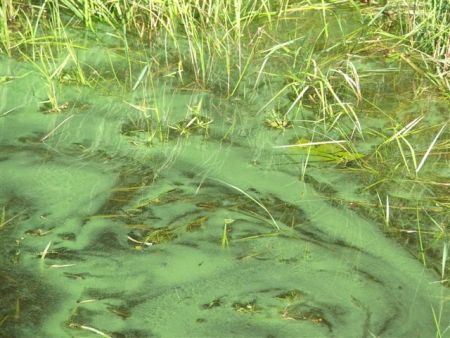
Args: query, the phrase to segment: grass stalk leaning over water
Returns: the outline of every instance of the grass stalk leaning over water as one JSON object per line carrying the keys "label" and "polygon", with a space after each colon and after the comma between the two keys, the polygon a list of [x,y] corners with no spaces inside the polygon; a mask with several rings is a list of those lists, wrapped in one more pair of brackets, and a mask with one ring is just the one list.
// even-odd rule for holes
{"label": "grass stalk leaning over water", "polygon": [[276,221],[270,212],[264,204],[256,199],[240,188],[236,186],[226,182],[219,179],[214,179],[211,179],[218,182],[235,190],[236,190],[241,193],[255,203],[265,211],[271,219],[272,223],[277,230],[280,230],[280,228]]}

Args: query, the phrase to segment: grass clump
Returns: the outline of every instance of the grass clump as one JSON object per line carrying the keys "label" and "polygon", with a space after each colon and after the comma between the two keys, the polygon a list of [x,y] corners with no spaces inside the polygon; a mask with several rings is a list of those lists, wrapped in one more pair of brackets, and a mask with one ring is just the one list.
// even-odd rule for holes
{"label": "grass clump", "polygon": [[381,36],[394,42],[396,48],[401,50],[400,58],[420,75],[428,79],[448,97],[450,90],[449,72],[450,56],[450,3],[446,0],[428,0],[420,1],[415,0],[411,1],[388,1],[374,16],[371,22],[380,21]]}

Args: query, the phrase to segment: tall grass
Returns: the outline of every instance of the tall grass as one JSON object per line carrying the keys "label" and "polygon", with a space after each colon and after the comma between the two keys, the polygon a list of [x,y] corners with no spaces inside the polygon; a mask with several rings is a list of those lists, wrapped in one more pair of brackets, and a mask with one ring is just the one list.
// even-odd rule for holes
{"label": "tall grass", "polygon": [[111,27],[121,39],[128,63],[129,88],[135,84],[133,63],[128,39],[138,40],[143,51],[164,40],[167,55],[175,51],[175,59],[168,61],[177,65],[180,78],[185,79],[181,72],[190,71],[193,75],[194,80],[199,87],[207,87],[213,83],[217,83],[217,79],[213,74],[225,72],[227,76],[226,88],[229,95],[236,93],[243,78],[248,70],[248,65],[253,59],[259,41],[256,24],[262,17],[272,23],[272,17],[278,16],[273,20],[280,20],[279,16],[288,5],[288,0],[279,1],[276,7],[268,0],[259,1],[225,0],[195,0],[131,1],[71,0],[45,1],[38,5],[31,1],[12,2],[3,0],[1,16],[1,38],[3,51],[10,55],[17,51],[28,54],[35,54],[37,45],[47,43],[57,44],[67,40],[65,25],[85,27],[94,32],[105,25]]}
{"label": "tall grass", "polygon": [[[206,86],[217,79],[212,78],[213,70],[218,64],[225,64],[228,77],[228,86],[229,94],[236,91],[238,84],[229,84],[233,81],[239,83],[246,70],[245,66],[253,55],[246,56],[243,44],[257,43],[257,39],[249,41],[246,37],[250,31],[250,26],[262,16],[269,17],[279,13],[268,0],[251,2],[239,0],[225,1],[182,0],[115,2],[108,2],[97,0],[80,1],[72,0],[61,0],[59,4],[62,12],[77,18],[81,24],[94,31],[98,25],[105,24],[122,31],[125,50],[128,50],[127,36],[137,36],[144,46],[149,46],[163,35],[169,36],[170,47],[177,51],[178,69],[191,69],[198,86]],[[283,0],[278,5],[280,9],[287,6],[288,1]]]}
{"label": "tall grass", "polygon": [[447,95],[450,95],[450,2],[447,0],[413,0],[411,1],[390,1],[382,10],[383,15],[377,17],[382,19],[383,25],[384,35],[395,40],[397,44],[407,48],[408,53],[413,54],[409,57],[404,59],[412,68],[428,78]]}

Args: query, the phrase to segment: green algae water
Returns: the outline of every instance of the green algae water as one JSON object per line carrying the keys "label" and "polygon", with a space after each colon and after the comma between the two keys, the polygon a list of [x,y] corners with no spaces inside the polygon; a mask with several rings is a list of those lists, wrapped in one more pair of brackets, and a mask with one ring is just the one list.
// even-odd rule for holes
{"label": "green algae water", "polygon": [[[157,79],[149,93],[137,90],[117,91],[113,84],[107,91],[67,84],[60,88],[60,113],[43,103],[48,96],[49,84],[32,64],[4,57],[0,58],[0,72],[9,78],[0,85],[0,294],[0,337],[383,337],[422,337],[449,336],[450,294],[439,276],[441,260],[425,265],[398,236],[392,235],[388,223],[400,215],[394,208],[390,219],[385,202],[366,189],[371,183],[367,171],[358,169],[377,145],[387,141],[379,136],[395,117],[407,122],[424,107],[434,113],[424,118],[431,123],[445,122],[446,102],[437,97],[413,101],[385,87],[376,89],[373,83],[383,77],[387,87],[407,83],[409,74],[392,75],[392,70],[379,73],[382,62],[368,58],[358,69],[367,76],[368,96],[393,113],[379,116],[367,107],[358,120],[361,129],[371,131],[351,149],[349,142],[330,142],[330,136],[342,140],[342,130],[351,130],[352,113],[343,121],[341,130],[321,128],[322,121],[313,121],[314,110],[291,108],[294,100],[287,98],[275,105],[266,104],[283,82],[269,82],[245,95],[229,98],[215,91],[190,91],[170,77]],[[389,193],[391,200],[427,199],[429,191],[404,179]],[[106,60],[93,41],[82,57],[99,67],[111,61],[127,66],[120,60]],[[445,154],[425,169],[444,177],[449,174]],[[351,31],[354,24],[348,10],[342,11],[340,25]],[[444,203],[431,203],[428,212],[445,213]],[[288,23],[277,28],[291,35]],[[260,77],[259,65],[252,65],[255,77]],[[405,230],[417,228],[413,219]],[[353,138],[358,139],[358,127],[353,130]],[[151,109],[138,105],[148,101]],[[300,44],[310,43],[307,37]]]}

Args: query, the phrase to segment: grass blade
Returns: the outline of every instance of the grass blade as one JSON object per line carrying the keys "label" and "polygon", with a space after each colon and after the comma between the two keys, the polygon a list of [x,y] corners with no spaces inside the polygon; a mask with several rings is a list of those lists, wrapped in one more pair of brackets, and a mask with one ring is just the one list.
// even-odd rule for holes
{"label": "grass blade", "polygon": [[264,204],[253,197],[243,190],[238,187],[226,182],[219,179],[212,179],[234,189],[238,191],[251,200],[259,206],[267,213],[276,229],[280,231],[280,228],[276,221],[270,212],[264,205]]}
{"label": "grass blade", "polygon": [[447,125],[447,123],[445,123],[438,132],[429,146],[426,152],[422,158],[419,164],[416,169],[416,174],[418,173],[425,163],[431,151],[435,144]]}

